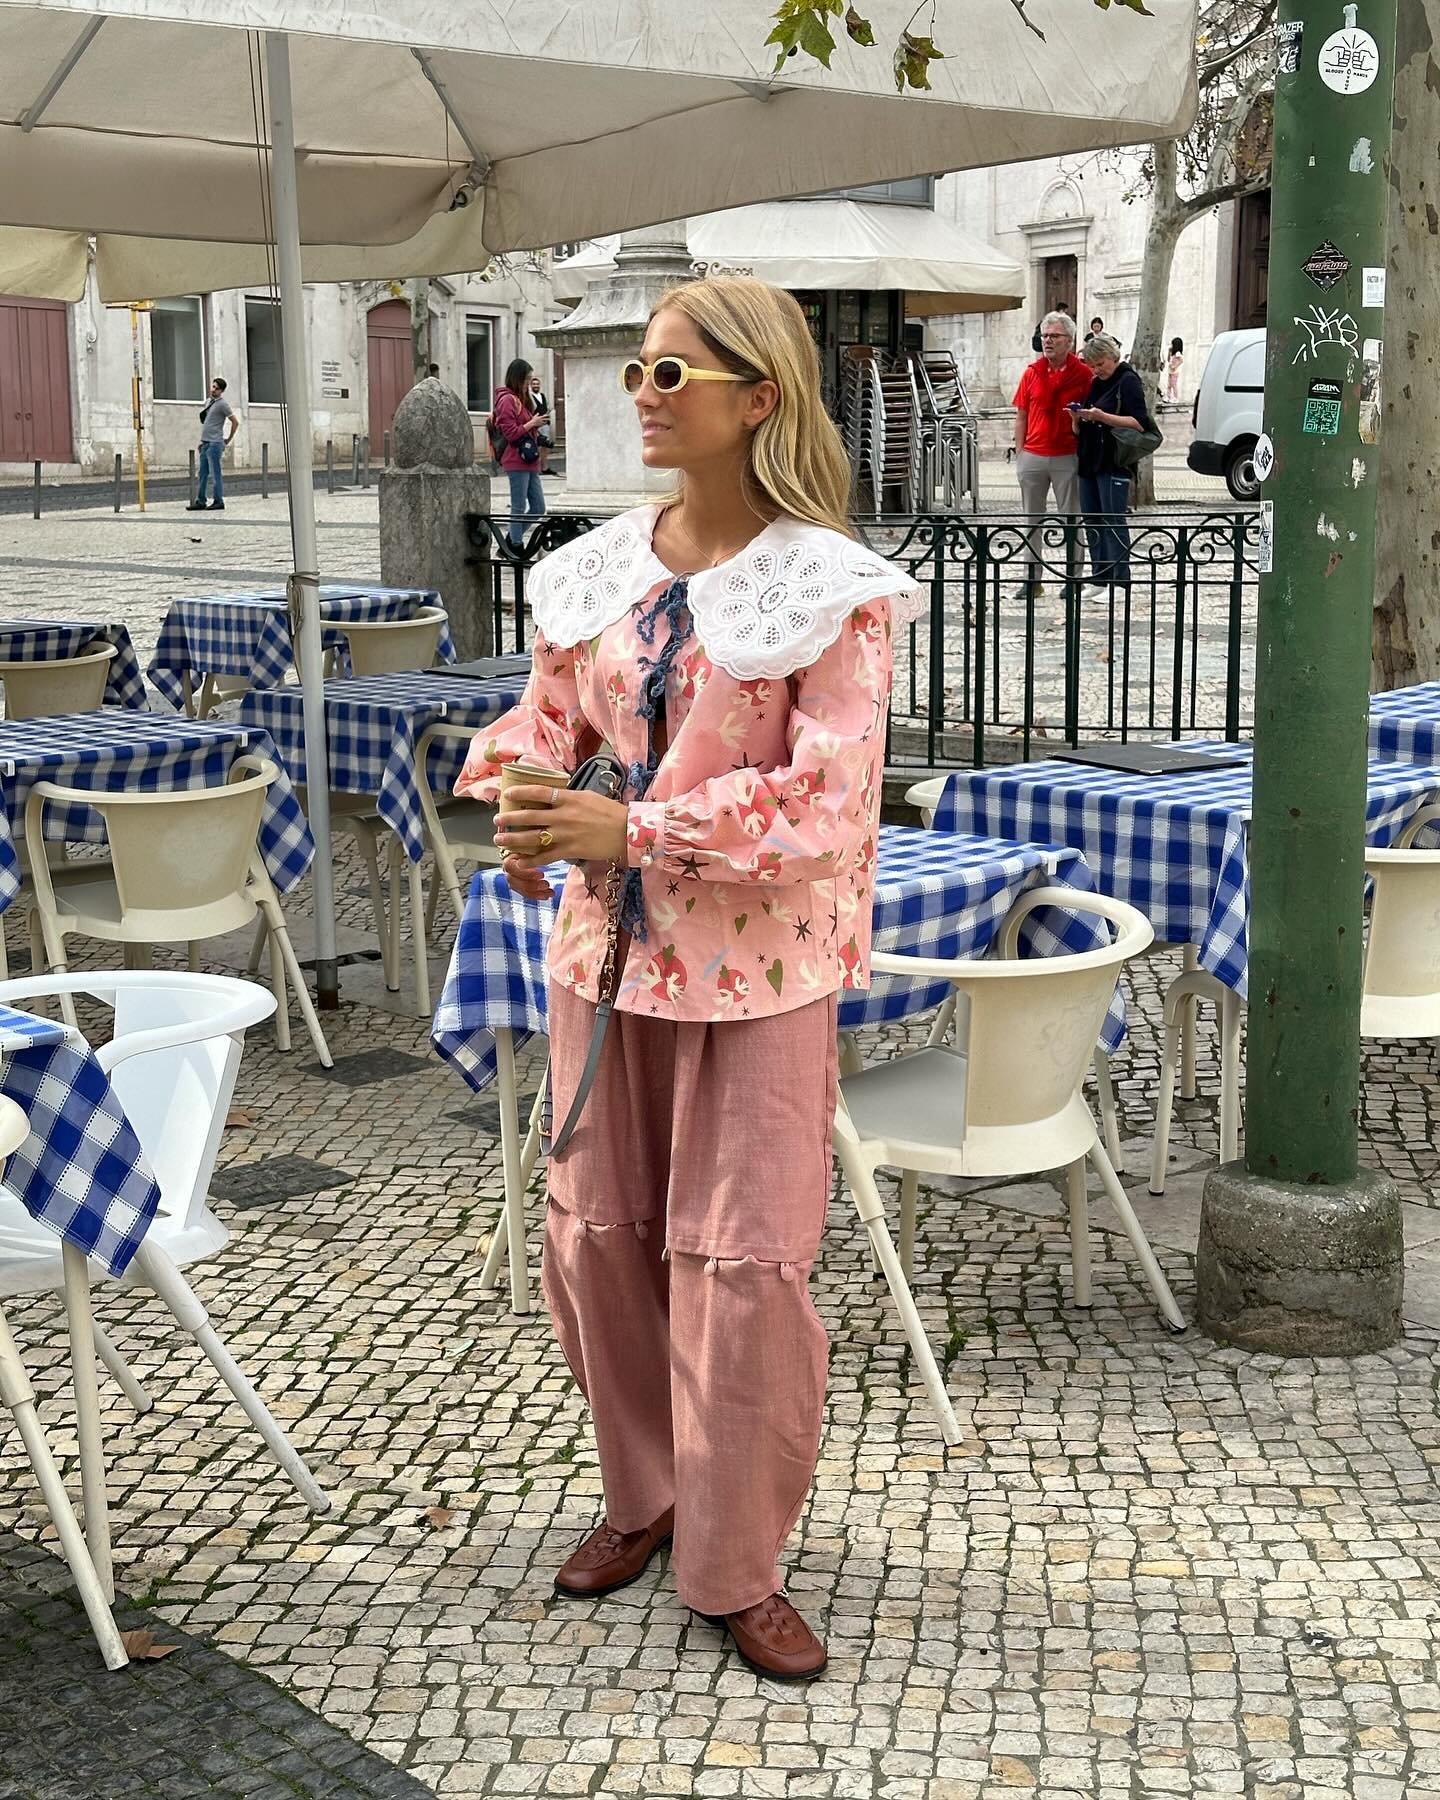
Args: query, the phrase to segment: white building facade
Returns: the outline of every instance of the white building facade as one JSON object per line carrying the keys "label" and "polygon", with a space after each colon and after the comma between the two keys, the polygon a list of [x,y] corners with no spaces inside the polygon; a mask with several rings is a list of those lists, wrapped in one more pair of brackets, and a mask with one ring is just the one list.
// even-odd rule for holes
{"label": "white building facade", "polygon": [[[1042,314],[1064,298],[1084,332],[1095,315],[1129,349],[1138,313],[1148,203],[1138,190],[1144,151],[1078,159],[1052,159],[947,175],[936,184],[936,211],[1020,261],[1029,271],[1028,303],[1018,312],[935,318],[927,323],[927,344],[953,350],[974,404],[986,408],[1009,403],[1026,362],[1034,358],[1031,335]],[[1164,328],[1165,343],[1178,336],[1184,341],[1181,398],[1191,400],[1215,335],[1236,326],[1263,323],[1265,259],[1268,253],[1268,193],[1240,206],[1229,203],[1191,224],[1177,245]]]}
{"label": "white building facade", "polygon": [[[69,307],[0,295],[0,395],[9,428],[0,441],[0,472],[19,474],[39,460],[47,477],[108,474],[118,453],[128,474],[136,462],[131,379],[138,366],[146,468],[171,475],[186,470],[211,377],[221,375],[240,424],[226,467],[258,469],[264,444],[272,467],[283,467],[280,371],[275,302],[267,288],[157,299],[138,313],[100,304],[92,278],[81,301]],[[409,286],[402,282],[307,286],[305,295],[315,462],[322,465],[331,442],[338,469],[350,467],[353,441],[369,439],[372,461],[380,461],[393,409],[414,379]],[[466,400],[483,450],[481,422],[510,361],[518,355],[533,363],[550,393],[553,362],[532,335],[568,310],[551,296],[547,256],[487,277],[433,278],[429,285],[430,354],[443,380]]]}

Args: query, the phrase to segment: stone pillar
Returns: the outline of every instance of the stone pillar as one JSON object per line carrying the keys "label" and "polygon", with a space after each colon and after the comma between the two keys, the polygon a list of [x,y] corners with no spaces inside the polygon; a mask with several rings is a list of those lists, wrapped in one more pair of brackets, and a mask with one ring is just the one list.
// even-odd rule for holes
{"label": "stone pillar", "polygon": [[565,353],[566,446],[566,487],[584,495],[614,495],[618,503],[645,492],[666,492],[673,484],[673,471],[647,470],[642,463],[633,403],[620,387],[619,374],[622,363],[639,353],[650,313],[670,288],[695,277],[683,221],[627,232],[616,249],[616,273],[590,281],[584,300],[560,323],[534,332],[537,343]]}
{"label": "stone pillar", "polygon": [[379,486],[380,567],[382,583],[392,586],[422,586],[438,589],[447,610],[459,660],[489,655],[492,645],[492,608],[488,558],[473,560],[463,515],[490,511],[490,476],[475,460],[473,427],[462,399],[438,379],[428,378],[417,383],[398,405],[392,427],[392,466],[381,471]]}

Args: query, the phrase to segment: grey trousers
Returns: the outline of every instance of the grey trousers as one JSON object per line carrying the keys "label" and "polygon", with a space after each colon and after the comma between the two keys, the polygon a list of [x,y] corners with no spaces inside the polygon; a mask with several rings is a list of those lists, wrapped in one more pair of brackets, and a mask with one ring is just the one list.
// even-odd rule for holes
{"label": "grey trousers", "polygon": [[[1017,455],[1016,464],[1021,497],[1021,510],[1028,514],[1037,515],[1052,512],[1071,517],[1079,512],[1078,460],[1076,455],[1047,457],[1021,450]],[[1043,554],[1032,538],[1027,578],[1030,584],[1038,585]],[[1047,504],[1051,488],[1055,494],[1053,507]]]}
{"label": "grey trousers", "polygon": [[[1068,516],[1079,512],[1078,464],[1076,455],[1045,457],[1021,450],[1017,455],[1016,464],[1021,497],[1021,510],[1032,515],[1053,512]],[[1054,488],[1054,506],[1047,505],[1048,492]]]}

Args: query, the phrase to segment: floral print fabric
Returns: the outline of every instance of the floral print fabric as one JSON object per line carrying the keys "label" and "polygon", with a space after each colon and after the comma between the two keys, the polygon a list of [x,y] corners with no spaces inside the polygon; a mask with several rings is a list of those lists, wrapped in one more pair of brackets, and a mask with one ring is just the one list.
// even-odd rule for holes
{"label": "floral print fabric", "polygon": [[[680,1021],[750,1018],[783,1013],[846,987],[868,985],[871,903],[891,664],[891,604],[884,596],[857,602],[835,640],[813,663],[787,677],[740,679],[713,663],[697,636],[676,657],[667,690],[668,744],[646,799],[629,806],[628,862],[641,873],[648,936],[631,943],[615,1001],[619,1010]],[[670,629],[662,617],[654,646],[642,646],[635,629],[635,611],[662,591],[652,559],[636,580],[632,608],[589,641],[561,648],[537,632],[530,678],[521,704],[475,738],[455,792],[494,802],[500,765],[517,760],[568,771],[604,741],[628,767],[646,756],[646,721],[635,713],[643,674],[641,655],[657,659]],[[550,978],[587,999],[596,1000],[606,941],[604,867],[589,864],[569,871],[550,944]],[[911,584],[896,570],[897,592]]]}

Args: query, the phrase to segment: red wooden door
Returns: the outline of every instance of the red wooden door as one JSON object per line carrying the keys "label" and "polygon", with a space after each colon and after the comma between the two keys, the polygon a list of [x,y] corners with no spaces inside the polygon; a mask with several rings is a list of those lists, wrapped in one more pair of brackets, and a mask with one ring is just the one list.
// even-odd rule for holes
{"label": "red wooden door", "polygon": [[73,461],[67,319],[64,303],[0,295],[0,461]]}
{"label": "red wooden door", "polygon": [[384,433],[390,430],[396,407],[414,383],[409,303],[402,301],[390,301],[371,309],[367,316],[367,346],[369,430],[372,457],[378,458],[382,453]]}

